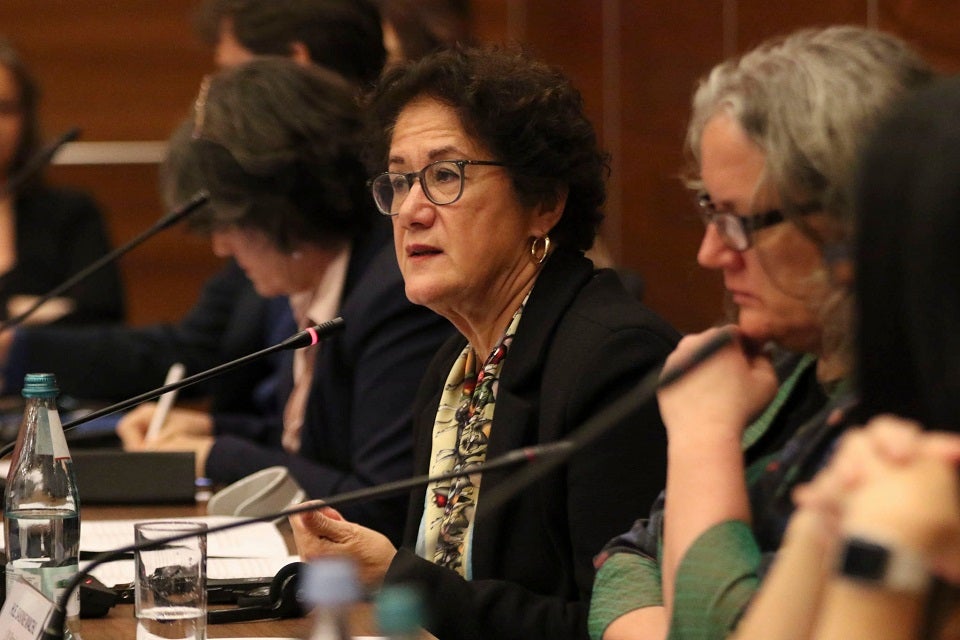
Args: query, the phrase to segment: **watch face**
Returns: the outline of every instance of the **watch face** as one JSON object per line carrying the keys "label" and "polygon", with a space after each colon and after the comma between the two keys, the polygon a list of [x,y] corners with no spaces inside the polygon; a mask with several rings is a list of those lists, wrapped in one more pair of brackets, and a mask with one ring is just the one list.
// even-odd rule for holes
{"label": "watch face", "polygon": [[855,537],[846,540],[839,567],[840,573],[850,577],[877,581],[884,579],[889,559],[889,550],[881,545]]}

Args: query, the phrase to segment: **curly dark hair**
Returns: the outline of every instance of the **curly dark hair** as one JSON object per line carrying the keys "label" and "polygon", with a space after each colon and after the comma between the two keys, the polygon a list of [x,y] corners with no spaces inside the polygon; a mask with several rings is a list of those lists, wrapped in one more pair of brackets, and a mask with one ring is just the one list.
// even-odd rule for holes
{"label": "curly dark hair", "polygon": [[393,127],[402,109],[415,98],[428,96],[454,108],[466,133],[489,149],[495,159],[505,163],[519,201],[524,207],[553,202],[567,194],[563,216],[549,234],[558,245],[584,251],[591,247],[603,217],[602,208],[609,168],[607,155],[599,150],[595,130],[584,114],[582,97],[562,72],[536,60],[521,50],[486,46],[462,47],[441,51],[388,71],[368,97],[369,164],[372,171],[384,170]]}
{"label": "curly dark hair", "polygon": [[193,215],[201,230],[227,224],[256,228],[266,233],[279,249],[290,252],[299,241],[322,244],[359,235],[377,218],[366,185],[366,172],[360,157],[360,119],[353,86],[335,74],[317,67],[305,68],[286,58],[264,57],[213,76],[205,95],[202,91],[192,140],[175,135],[168,160],[177,166],[165,168],[173,181],[182,180],[184,173],[199,172],[211,194],[212,205]]}

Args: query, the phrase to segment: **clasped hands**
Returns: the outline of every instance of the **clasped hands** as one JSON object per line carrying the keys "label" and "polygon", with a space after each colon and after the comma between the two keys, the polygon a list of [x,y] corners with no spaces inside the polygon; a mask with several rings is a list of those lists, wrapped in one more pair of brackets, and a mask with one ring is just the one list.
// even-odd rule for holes
{"label": "clasped hands", "polygon": [[927,560],[931,572],[954,584],[960,584],[960,486],[958,482],[958,465],[960,461],[960,434],[925,431],[915,422],[888,415],[874,417],[865,427],[851,430],[844,435],[829,462],[810,482],[797,488],[794,493],[799,516],[814,519],[833,547],[843,535],[862,534],[896,542],[919,552]]}

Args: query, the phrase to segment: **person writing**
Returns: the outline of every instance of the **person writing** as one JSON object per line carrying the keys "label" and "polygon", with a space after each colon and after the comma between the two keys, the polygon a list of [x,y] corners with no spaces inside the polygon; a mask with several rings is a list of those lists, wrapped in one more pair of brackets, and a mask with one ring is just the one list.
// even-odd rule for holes
{"label": "person writing", "polygon": [[[124,417],[117,429],[127,450],[195,451],[198,474],[226,484],[269,466],[284,465],[310,496],[321,497],[408,476],[411,470],[410,404],[420,374],[452,327],[435,313],[407,301],[386,221],[376,214],[366,188],[366,170],[359,157],[359,119],[353,86],[323,69],[304,67],[284,58],[263,58],[213,76],[198,99],[191,135],[178,141],[188,147],[176,154],[181,165],[170,170],[200,179],[211,194],[211,204],[196,214],[192,222],[209,232],[215,253],[234,258],[263,298],[285,296],[301,329],[341,316],[345,322],[345,331],[313,347],[284,353],[285,378],[277,391],[284,407],[279,418],[175,409],[156,440],[145,437],[155,405],[144,405]],[[399,538],[405,502],[403,498],[357,505],[350,515],[394,538]]]}
{"label": "person writing", "polygon": [[[779,547],[792,506],[790,488],[814,475],[842,426],[826,422],[826,415],[848,395],[850,363],[849,291],[845,284],[832,278],[829,256],[849,236],[854,162],[868,130],[897,97],[932,78],[928,66],[901,41],[889,35],[853,26],[801,31],[762,44],[750,52],[717,65],[697,87],[686,141],[695,164],[691,184],[698,194],[705,230],[697,257],[701,265],[721,272],[730,302],[736,307],[736,334],[740,339],[657,396],[670,441],[665,501],[628,533],[611,541],[598,558],[599,569],[591,609],[591,637],[611,640],[673,637],[722,638],[732,631],[755,590],[766,561]],[[683,359],[716,333],[715,329],[685,338],[667,362]],[[780,374],[766,344],[795,355],[793,365]]]}
{"label": "person writing", "polygon": [[[0,334],[0,365],[6,383],[2,393],[15,395],[26,371],[56,371],[63,395],[86,399],[116,402],[161,385],[171,364],[184,363],[188,376],[273,345],[296,331],[286,300],[266,299],[258,295],[240,268],[232,260],[205,282],[196,302],[180,321],[140,327],[94,325],[87,327],[26,327]],[[379,76],[385,60],[379,16],[374,6],[366,0],[208,0],[199,5],[196,28],[213,50],[213,59],[224,69],[267,55],[285,55],[304,65],[321,65],[343,76],[358,88],[370,86]],[[184,390],[181,394],[207,397],[212,410],[221,413],[259,413],[267,417],[283,409],[274,399],[280,373],[272,360],[261,360]],[[203,185],[193,183],[194,190],[173,189],[163,195],[167,206],[173,210]],[[93,361],[112,375],[89,376],[89,362]]]}
{"label": "person writing", "polygon": [[[386,73],[371,98],[373,126],[382,141],[373,154],[388,170],[372,178],[371,187],[379,211],[392,219],[395,248],[408,297],[448,318],[461,333],[443,346],[428,369],[414,402],[415,472],[435,474],[490,459],[518,447],[560,440],[632,387],[663,360],[678,336],[666,323],[628,294],[612,270],[595,271],[581,253],[591,245],[601,219],[606,165],[578,93],[559,72],[517,53],[492,49],[466,49],[436,53]],[[305,561],[327,553],[355,555],[367,585],[413,581],[424,587],[430,632],[441,638],[556,639],[584,637],[592,574],[590,556],[610,534],[629,522],[632,509],[650,503],[663,486],[665,437],[655,406],[647,402],[600,439],[575,454],[565,466],[519,492],[500,510],[485,509],[484,496],[512,481],[506,471],[435,484],[412,494],[403,545],[398,549],[377,533],[348,521],[331,508],[291,519],[299,551]]]}

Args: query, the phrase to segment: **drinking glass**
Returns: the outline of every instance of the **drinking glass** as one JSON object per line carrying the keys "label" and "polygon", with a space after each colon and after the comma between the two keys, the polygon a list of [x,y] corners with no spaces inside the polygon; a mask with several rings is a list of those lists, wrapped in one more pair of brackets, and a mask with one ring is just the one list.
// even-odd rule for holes
{"label": "drinking glass", "polygon": [[180,640],[205,640],[207,604],[206,597],[206,524],[192,521],[163,521],[138,523],[134,525],[136,544],[143,544],[176,536],[188,535],[184,539],[173,542],[166,542],[152,549],[138,551],[135,555],[136,574],[135,587],[135,612],[138,620],[137,640],[173,639]]}

